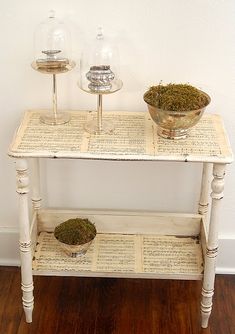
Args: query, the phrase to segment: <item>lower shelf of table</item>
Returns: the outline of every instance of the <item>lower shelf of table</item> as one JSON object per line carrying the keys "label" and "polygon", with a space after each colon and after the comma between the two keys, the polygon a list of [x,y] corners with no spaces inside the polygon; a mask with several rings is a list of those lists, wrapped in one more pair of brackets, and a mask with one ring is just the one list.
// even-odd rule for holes
{"label": "lower shelf of table", "polygon": [[[31,227],[31,233],[33,257],[33,275],[79,276],[110,277],[185,279],[201,279],[203,275],[203,255],[205,251],[206,236],[202,216],[195,214],[181,214],[133,211],[93,210],[74,210],[48,209],[44,208],[34,215]],[[63,252],[53,234],[55,226],[68,219],[77,217],[87,218],[94,222],[98,233],[87,253],[79,258],[71,258]]]}
{"label": "lower shelf of table", "polygon": [[[87,276],[102,277],[158,278],[175,279],[201,279],[203,274],[203,256],[201,240],[201,233],[194,235],[168,235],[150,234],[146,222],[147,233],[117,233],[98,231],[99,232],[85,255],[75,258],[71,258],[63,252],[53,234],[50,227],[49,231],[42,231],[37,235],[36,246],[33,259],[33,274],[39,275]],[[169,229],[171,225],[177,224],[171,215],[167,221],[167,214],[164,218],[164,227]],[[188,224],[195,225],[196,220],[200,224],[198,217],[194,222],[192,217],[188,217]],[[156,221],[156,227],[160,218],[162,221],[162,216],[151,216]],[[182,215],[183,225],[187,225],[187,217]],[[96,215],[92,215],[99,221],[104,214]],[[105,219],[111,221],[114,214],[109,215]],[[150,216],[143,216],[143,221],[148,220]],[[132,212],[131,218],[127,215],[131,220],[135,217]],[[125,216],[117,215],[120,219]],[[51,219],[47,217],[47,222]],[[180,215],[177,219],[180,221]],[[54,213],[51,217],[55,217]]]}

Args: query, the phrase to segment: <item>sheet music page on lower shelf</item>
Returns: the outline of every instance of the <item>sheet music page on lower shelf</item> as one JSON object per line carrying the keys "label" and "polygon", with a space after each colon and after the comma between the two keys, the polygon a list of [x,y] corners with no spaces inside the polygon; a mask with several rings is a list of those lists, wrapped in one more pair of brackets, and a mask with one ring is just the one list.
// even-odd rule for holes
{"label": "sheet music page on lower shelf", "polygon": [[56,270],[68,270],[66,271],[74,270],[91,271],[92,267],[93,255],[93,245],[90,247],[85,255],[79,258],[79,261],[75,258],[70,257],[63,252],[53,234],[53,233],[42,232],[39,236],[33,263],[33,269],[40,270]]}
{"label": "sheet music page on lower shelf", "polygon": [[155,273],[164,274],[173,273],[177,274],[186,273],[191,273],[200,274],[203,268],[201,263],[203,263],[200,244],[198,238],[154,235],[108,234],[97,234],[92,244],[85,255],[77,258],[71,258],[63,252],[52,233],[42,232],[39,236],[33,263],[33,269],[38,270],[66,270],[99,272],[126,273]]}
{"label": "sheet music page on lower shelf", "polygon": [[198,273],[203,269],[202,264],[203,262],[199,245],[199,242],[197,238],[194,239],[190,237],[161,236],[150,236],[146,235],[142,237],[142,271],[150,273],[152,272],[165,273],[177,272],[178,273]]}
{"label": "sheet music page on lower shelf", "polygon": [[94,271],[109,272],[136,272],[136,241],[134,235],[108,234],[98,234],[95,244],[95,256],[93,269]]}

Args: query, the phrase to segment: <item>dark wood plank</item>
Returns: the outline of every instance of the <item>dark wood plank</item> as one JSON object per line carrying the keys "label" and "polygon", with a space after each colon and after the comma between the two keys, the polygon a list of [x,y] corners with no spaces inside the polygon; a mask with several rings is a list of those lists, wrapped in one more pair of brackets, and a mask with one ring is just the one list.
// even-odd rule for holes
{"label": "dark wood plank", "polygon": [[34,292],[35,298],[35,306],[32,324],[26,324],[21,304],[20,277],[20,269],[13,267],[0,267],[0,334],[141,334],[235,334],[235,275],[216,275],[216,290],[213,309],[208,329],[202,330],[200,326],[200,303],[201,281],[152,280],[128,279],[114,279],[63,277],[34,277],[35,288]]}
{"label": "dark wood plank", "polygon": [[21,299],[22,298],[21,293],[21,288],[20,290],[21,285],[20,280],[19,268],[11,267],[0,267],[0,333],[3,334],[13,333],[17,333],[18,328],[22,318],[23,314]]}

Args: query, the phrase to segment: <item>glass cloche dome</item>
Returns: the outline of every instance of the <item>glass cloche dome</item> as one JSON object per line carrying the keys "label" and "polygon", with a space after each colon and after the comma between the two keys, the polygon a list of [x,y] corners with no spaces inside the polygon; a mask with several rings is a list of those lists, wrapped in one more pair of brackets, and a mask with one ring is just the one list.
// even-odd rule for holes
{"label": "glass cloche dome", "polygon": [[113,130],[112,124],[102,120],[102,96],[105,94],[111,94],[122,88],[122,82],[120,79],[119,55],[117,47],[107,38],[103,34],[102,28],[98,28],[98,31],[96,37],[84,51],[81,58],[80,74],[79,87],[86,92],[98,95],[97,119],[90,122],[85,125],[85,129],[90,133],[96,134],[99,133],[107,133]]}
{"label": "glass cloche dome", "polygon": [[65,123],[69,121],[69,114],[57,112],[57,99],[56,78],[56,74],[64,73],[70,71],[75,66],[75,62],[72,60],[71,43],[71,39],[69,31],[64,22],[56,18],[54,11],[50,11],[48,18],[39,24],[35,31],[34,38],[34,60],[32,64],[32,68],[44,74],[52,74],[53,78],[53,112],[41,115],[41,121],[47,124],[56,125]]}

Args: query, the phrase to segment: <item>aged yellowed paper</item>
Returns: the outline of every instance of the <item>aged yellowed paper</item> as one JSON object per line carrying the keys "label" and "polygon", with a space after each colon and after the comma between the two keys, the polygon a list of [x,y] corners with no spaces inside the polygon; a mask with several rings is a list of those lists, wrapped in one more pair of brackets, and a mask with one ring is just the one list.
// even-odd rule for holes
{"label": "aged yellowed paper", "polygon": [[233,160],[232,154],[228,140],[226,136],[220,115],[205,114],[197,125],[193,128],[186,139],[174,140],[166,139],[162,138],[157,135],[157,126],[151,119],[148,112],[106,112],[102,115],[104,120],[113,123],[114,127],[114,131],[108,134],[93,135],[86,132],[84,126],[89,120],[96,119],[96,112],[78,111],[70,112],[71,117],[71,121],[66,124],[56,126],[44,124],[40,122],[40,111],[25,112],[26,113],[9,151],[9,155],[16,157],[36,157],[79,158],[98,159],[129,160],[192,161],[196,161],[228,163]]}
{"label": "aged yellowed paper", "polygon": [[54,237],[53,233],[41,232],[39,237],[32,268],[39,271],[58,271],[62,270],[71,271],[79,271],[123,273],[153,273],[166,274],[170,273],[181,274],[201,274],[203,268],[202,263],[203,263],[200,244],[198,238],[188,237],[163,236],[155,235],[107,234],[97,234],[96,238],[86,254],[77,258],[70,258],[62,251],[57,241]]}

